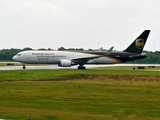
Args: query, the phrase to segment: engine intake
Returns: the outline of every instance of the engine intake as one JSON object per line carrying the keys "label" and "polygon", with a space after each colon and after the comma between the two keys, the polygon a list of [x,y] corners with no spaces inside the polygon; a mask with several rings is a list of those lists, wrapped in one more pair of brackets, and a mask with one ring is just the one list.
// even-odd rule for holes
{"label": "engine intake", "polygon": [[70,60],[60,60],[58,64],[58,66],[63,67],[71,67],[72,65],[72,61]]}

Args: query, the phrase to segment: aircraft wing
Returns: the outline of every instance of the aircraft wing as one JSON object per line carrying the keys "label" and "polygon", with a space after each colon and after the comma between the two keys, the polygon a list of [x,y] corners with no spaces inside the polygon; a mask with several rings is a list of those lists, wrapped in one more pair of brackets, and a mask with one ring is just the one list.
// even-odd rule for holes
{"label": "aircraft wing", "polygon": [[92,57],[88,57],[82,58],[72,59],[72,63],[73,62],[77,64],[82,64],[83,65],[89,61],[89,60],[97,58],[106,56],[110,55],[110,54],[112,51],[114,47],[111,47],[107,52],[102,55]]}

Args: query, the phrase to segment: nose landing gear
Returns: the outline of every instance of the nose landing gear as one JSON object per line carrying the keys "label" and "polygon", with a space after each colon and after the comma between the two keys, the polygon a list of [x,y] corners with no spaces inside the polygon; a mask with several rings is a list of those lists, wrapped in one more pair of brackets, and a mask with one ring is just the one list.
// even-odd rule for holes
{"label": "nose landing gear", "polygon": [[24,63],[22,68],[25,69],[26,69],[26,67]]}

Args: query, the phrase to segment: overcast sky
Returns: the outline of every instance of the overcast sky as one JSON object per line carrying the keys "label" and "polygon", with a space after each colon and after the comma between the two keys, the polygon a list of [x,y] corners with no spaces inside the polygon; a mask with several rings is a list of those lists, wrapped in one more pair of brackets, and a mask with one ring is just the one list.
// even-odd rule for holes
{"label": "overcast sky", "polygon": [[81,48],[88,49],[90,48],[95,49],[101,47],[108,49],[113,45],[115,50],[123,50],[137,37],[146,29],[151,30],[148,40],[144,49],[150,51],[160,51],[160,0],[0,0],[0,49],[21,48],[30,47],[35,49],[42,48],[49,48],[56,49],[62,46],[66,48]]}

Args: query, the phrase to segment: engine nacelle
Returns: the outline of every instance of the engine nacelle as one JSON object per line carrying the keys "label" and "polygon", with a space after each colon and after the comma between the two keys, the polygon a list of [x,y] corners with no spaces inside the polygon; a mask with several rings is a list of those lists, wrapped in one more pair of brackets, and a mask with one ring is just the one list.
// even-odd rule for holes
{"label": "engine nacelle", "polygon": [[72,65],[72,61],[70,60],[60,60],[58,64],[58,66],[63,67],[71,67]]}

